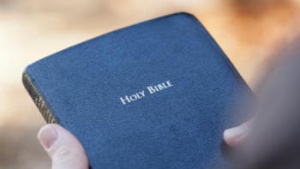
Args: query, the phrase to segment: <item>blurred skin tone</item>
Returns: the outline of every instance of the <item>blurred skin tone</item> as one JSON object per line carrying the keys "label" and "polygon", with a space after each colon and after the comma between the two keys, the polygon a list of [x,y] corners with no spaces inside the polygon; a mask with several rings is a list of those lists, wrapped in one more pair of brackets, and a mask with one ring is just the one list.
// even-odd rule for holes
{"label": "blurred skin tone", "polygon": [[[62,127],[58,125],[54,124],[47,124],[41,128],[38,134],[38,138],[41,144],[50,157],[52,161],[52,169],[88,169],[88,162],[87,157],[84,150],[82,146],[79,142],[72,134]],[[233,146],[237,145],[244,139],[247,132],[246,131],[250,123],[248,122],[240,126],[230,129],[226,130],[224,133],[224,138],[228,145]]]}

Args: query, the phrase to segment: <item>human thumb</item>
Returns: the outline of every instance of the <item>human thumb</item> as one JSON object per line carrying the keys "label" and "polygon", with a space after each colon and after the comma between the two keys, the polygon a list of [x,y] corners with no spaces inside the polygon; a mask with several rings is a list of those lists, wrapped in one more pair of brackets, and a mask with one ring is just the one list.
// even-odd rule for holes
{"label": "human thumb", "polygon": [[84,150],[82,146],[76,138],[69,132],[65,129],[58,125],[54,124],[47,124],[41,128],[38,134],[38,138],[43,147],[50,157],[52,161],[52,169],[88,169],[88,162],[87,157]]}

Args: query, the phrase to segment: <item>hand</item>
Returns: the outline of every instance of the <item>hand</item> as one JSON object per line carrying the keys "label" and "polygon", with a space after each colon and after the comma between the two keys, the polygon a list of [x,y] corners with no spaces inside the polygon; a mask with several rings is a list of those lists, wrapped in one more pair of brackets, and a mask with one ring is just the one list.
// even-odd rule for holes
{"label": "hand", "polygon": [[41,128],[38,134],[38,138],[43,147],[50,157],[52,161],[52,169],[88,169],[88,162],[87,157],[84,150],[82,146],[76,138],[69,132],[65,129],[55,124],[47,124]]}
{"label": "hand", "polygon": [[[38,134],[38,138],[43,147],[50,157],[52,161],[52,169],[88,169],[88,162],[87,157],[83,148],[77,139],[69,132],[65,129],[55,124],[50,124],[43,126],[40,130]],[[250,121],[241,125],[224,131],[224,139],[227,144],[234,147],[239,145],[243,141],[247,135],[250,125]]]}
{"label": "hand", "polygon": [[224,139],[227,144],[232,147],[235,147],[241,144],[246,137],[247,137],[249,129],[251,125],[251,120],[247,122],[242,124],[242,125],[232,128],[228,129],[224,131]]}

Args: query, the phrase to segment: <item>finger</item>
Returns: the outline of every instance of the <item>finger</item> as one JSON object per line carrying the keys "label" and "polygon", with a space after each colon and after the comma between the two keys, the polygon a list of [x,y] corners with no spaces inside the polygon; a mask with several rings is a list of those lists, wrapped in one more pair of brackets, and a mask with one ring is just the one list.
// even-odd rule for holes
{"label": "finger", "polygon": [[232,147],[235,147],[241,144],[248,134],[249,129],[251,124],[250,121],[239,126],[225,130],[224,133],[224,139],[227,144]]}
{"label": "finger", "polygon": [[41,128],[38,134],[38,138],[40,142],[48,154],[51,158],[52,162],[52,169],[88,169],[88,161],[85,152],[83,148],[77,139],[69,132],[65,129],[55,124],[48,124]]}

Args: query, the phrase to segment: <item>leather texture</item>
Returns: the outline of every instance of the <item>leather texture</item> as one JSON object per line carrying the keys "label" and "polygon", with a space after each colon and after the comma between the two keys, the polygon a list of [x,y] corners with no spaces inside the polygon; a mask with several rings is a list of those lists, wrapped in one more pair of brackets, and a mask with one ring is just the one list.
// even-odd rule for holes
{"label": "leather texture", "polygon": [[[222,136],[224,129],[239,124],[239,114],[235,112],[235,107],[240,104],[242,99],[252,94],[248,87],[230,62],[216,43],[198,20],[189,14],[181,13],[158,18],[112,32],[93,39],[59,52],[34,63],[26,68],[25,72],[30,78],[51,111],[58,123],[68,129],[79,139],[86,151],[92,169],[202,169],[225,168],[228,162],[222,155]],[[163,83],[169,80],[173,86],[152,94],[146,93],[145,97],[124,105],[120,100],[121,97],[129,96],[143,90],[147,91],[147,87]]]}

